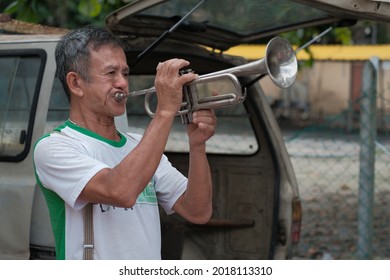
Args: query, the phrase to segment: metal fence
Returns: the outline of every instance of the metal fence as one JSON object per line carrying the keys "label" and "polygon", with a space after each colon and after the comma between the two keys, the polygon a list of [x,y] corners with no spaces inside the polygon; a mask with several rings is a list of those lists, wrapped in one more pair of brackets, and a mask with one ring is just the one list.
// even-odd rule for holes
{"label": "metal fence", "polygon": [[[295,257],[309,259],[390,259],[390,130],[377,128],[376,94],[375,82],[375,72],[370,64],[367,64],[368,80],[364,82],[360,103],[357,129],[348,129],[346,116],[351,114],[343,114],[320,125],[312,125],[300,130],[291,131],[285,134],[285,141],[299,183],[302,202],[303,214],[301,238]],[[344,120],[346,125],[339,126]]]}

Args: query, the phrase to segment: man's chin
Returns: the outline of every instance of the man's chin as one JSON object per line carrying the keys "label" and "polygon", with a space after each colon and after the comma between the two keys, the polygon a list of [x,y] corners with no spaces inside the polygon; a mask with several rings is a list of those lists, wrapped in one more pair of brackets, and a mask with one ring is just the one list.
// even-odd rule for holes
{"label": "man's chin", "polygon": [[122,111],[118,111],[114,113],[114,117],[118,117],[124,115],[126,111],[124,110],[120,110]]}

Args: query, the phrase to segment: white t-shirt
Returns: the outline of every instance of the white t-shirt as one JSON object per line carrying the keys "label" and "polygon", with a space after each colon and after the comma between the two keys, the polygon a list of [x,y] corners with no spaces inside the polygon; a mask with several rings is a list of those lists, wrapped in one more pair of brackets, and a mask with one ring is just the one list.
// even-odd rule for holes
{"label": "white t-shirt", "polygon": [[[44,136],[37,142],[34,152],[34,162],[37,181],[43,192],[47,202],[56,243],[57,259],[82,259],[84,238],[83,225],[83,208],[87,203],[78,200],[79,195],[90,179],[98,172],[104,168],[114,168],[138,143],[142,136],[131,134],[119,134],[122,138],[118,142],[109,140],[67,121],[53,133]],[[161,259],[161,234],[158,204],[169,214],[173,213],[172,207],[179,197],[184,193],[187,183],[187,179],[171,165],[164,155],[156,172],[151,181],[139,196],[135,205],[131,209],[127,209],[99,204],[93,204],[94,236],[94,259]]]}

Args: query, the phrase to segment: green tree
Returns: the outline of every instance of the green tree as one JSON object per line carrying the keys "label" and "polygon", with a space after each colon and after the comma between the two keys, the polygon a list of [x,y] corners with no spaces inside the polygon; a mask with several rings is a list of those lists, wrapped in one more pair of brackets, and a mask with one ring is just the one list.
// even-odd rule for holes
{"label": "green tree", "polygon": [[0,6],[0,10],[11,15],[14,19],[46,25],[71,29],[77,26],[89,24],[102,25],[104,24],[104,18],[111,12],[128,3],[133,2],[128,0],[91,0],[69,1],[63,1],[60,3],[56,0],[2,0]]}

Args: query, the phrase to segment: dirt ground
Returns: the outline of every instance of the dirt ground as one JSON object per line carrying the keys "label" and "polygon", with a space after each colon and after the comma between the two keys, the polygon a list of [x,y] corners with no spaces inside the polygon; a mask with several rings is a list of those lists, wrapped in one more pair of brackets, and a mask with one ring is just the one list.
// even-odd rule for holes
{"label": "dirt ground", "polygon": [[[306,199],[302,199],[303,215],[301,240],[295,255],[297,258],[312,259],[340,259],[349,260],[358,258],[358,238],[359,234],[358,223],[358,201],[357,196],[349,191],[339,194],[329,194],[323,195],[320,199],[316,198]],[[372,259],[390,259],[390,223],[388,207],[390,199],[390,192],[383,192],[376,194],[373,222],[372,247]]]}
{"label": "dirt ground", "polygon": [[[302,130],[300,131],[284,131],[286,145],[295,171],[299,186],[303,212],[301,240],[294,256],[298,259],[358,259],[367,248],[372,250],[368,254],[371,259],[390,259],[390,213],[389,209],[390,197],[390,155],[376,148],[375,173],[375,183],[373,187],[373,207],[359,203],[359,199],[366,190],[362,188],[360,180],[360,162],[365,159],[360,159],[360,148],[359,135],[349,135],[339,131],[324,131]],[[382,137],[377,139],[387,150],[390,146],[389,137]],[[365,233],[358,228],[369,224],[372,223],[372,234]],[[372,220],[364,221],[361,210],[366,215],[372,214]]]}

